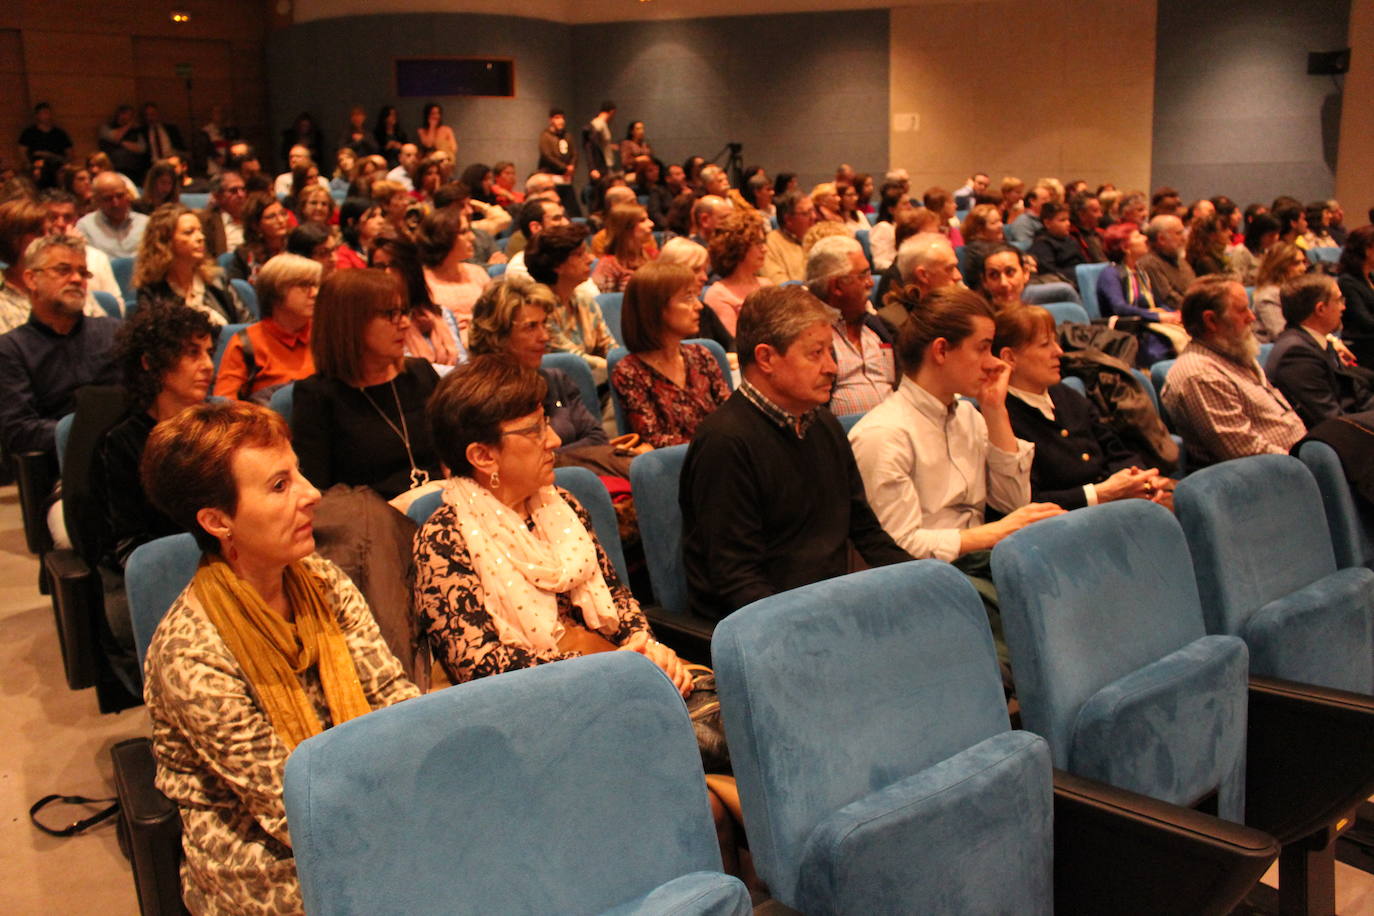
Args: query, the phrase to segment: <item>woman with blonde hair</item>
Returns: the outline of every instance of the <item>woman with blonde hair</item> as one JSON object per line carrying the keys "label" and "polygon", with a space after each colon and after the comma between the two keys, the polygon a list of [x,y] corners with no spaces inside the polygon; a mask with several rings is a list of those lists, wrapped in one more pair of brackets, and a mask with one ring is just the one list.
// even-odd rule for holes
{"label": "woman with blonde hair", "polygon": [[[685,268],[691,272],[693,277],[693,295],[700,300],[709,278],[709,256],[707,250],[697,242],[679,236],[667,240],[660,253],[656,263],[677,265]],[[726,351],[732,367],[737,366],[737,359],[734,335],[726,329],[713,309],[706,308],[699,311],[699,326],[698,337],[712,339],[719,343]]]}
{"label": "woman with blonde hair", "polygon": [[613,207],[607,215],[605,223],[606,253],[598,261],[590,277],[601,292],[623,292],[636,270],[653,259],[657,254],[653,236],[653,223],[644,207],[637,204],[624,204]]}
{"label": "woman with blonde hair", "polygon": [[318,261],[284,252],[272,258],[264,265],[255,282],[262,318],[239,331],[228,341],[215,379],[214,392],[216,396],[263,402],[282,386],[314,374],[315,366],[310,347],[311,327],[323,270]]}
{"label": "woman with blonde hair", "polygon": [[1309,263],[1305,252],[1294,243],[1279,241],[1271,245],[1260,260],[1252,302],[1252,309],[1258,321],[1253,329],[1257,338],[1262,342],[1272,342],[1286,327],[1280,302],[1280,288],[1284,282],[1307,273],[1309,268]]}
{"label": "woman with blonde hair", "polygon": [[181,204],[172,203],[158,208],[148,220],[134,267],[132,282],[136,290],[139,309],[161,303],[187,306],[205,312],[214,325],[247,323],[253,318],[230,285],[223,280],[221,271],[207,255],[202,224],[195,213]]}
{"label": "woman with blonde hair", "polygon": [[330,191],[316,183],[303,188],[296,198],[295,214],[300,224],[315,223],[328,228],[337,222],[336,217],[337,206]]}
{"label": "woman with blonde hair", "polygon": [[815,206],[818,221],[833,221],[846,226],[852,235],[854,229],[847,224],[841,210],[841,199],[839,190],[834,182],[823,182],[813,187],[810,195]]}
{"label": "woman with blonde hair", "polygon": [[713,271],[722,278],[710,287],[705,296],[705,302],[714,312],[729,333],[734,334],[740,309],[746,297],[757,289],[772,285],[771,281],[759,276],[766,254],[765,242],[766,232],[764,220],[758,212],[734,211],[724,217],[709,243],[709,250]]}

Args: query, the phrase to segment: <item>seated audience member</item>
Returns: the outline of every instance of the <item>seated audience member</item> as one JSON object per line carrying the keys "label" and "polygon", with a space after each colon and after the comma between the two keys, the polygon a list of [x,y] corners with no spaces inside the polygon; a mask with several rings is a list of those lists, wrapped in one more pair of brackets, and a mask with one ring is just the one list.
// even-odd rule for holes
{"label": "seated audience member", "polygon": [[1346,302],[1335,280],[1321,273],[1289,279],[1282,287],[1282,307],[1287,327],[1276,339],[1265,366],[1266,375],[1290,402],[1309,429],[1328,418],[1374,409],[1374,376],[1345,367],[1332,337],[1341,325]]}
{"label": "seated audience member", "polygon": [[1327,227],[1328,232],[1337,246],[1344,246],[1350,232],[1344,224],[1345,214],[1342,205],[1335,199],[1326,201],[1327,208],[1331,211]]}
{"label": "seated audience member", "polygon": [[385,221],[380,208],[369,199],[349,196],[339,208],[339,225],[341,242],[334,252],[334,265],[335,269],[364,268],[368,266],[368,255],[374,242],[381,236],[385,226]]}
{"label": "seated audience member", "polygon": [[847,227],[853,230],[868,230],[871,226],[868,217],[861,209],[858,189],[852,184],[838,185],[841,222]]}
{"label": "seated audience member", "polygon": [[328,227],[336,222],[336,205],[332,195],[327,189],[316,187],[305,187],[295,199],[295,214],[300,224],[313,223]]}
{"label": "seated audience member", "polygon": [[550,351],[575,353],[586,361],[598,385],[607,381],[606,356],[618,344],[604,317],[593,293],[582,286],[590,278],[590,256],[585,244],[586,228],[577,224],[547,228],[535,236],[526,252],[525,265],[534,281],[547,285],[559,300],[549,319]]}
{"label": "seated audience member", "polygon": [[1156,332],[1155,325],[1162,324],[1181,329],[1181,314],[1175,310],[1159,307],[1154,297],[1149,275],[1139,267],[1140,261],[1148,252],[1148,241],[1135,224],[1123,221],[1112,225],[1105,233],[1105,252],[1111,266],[1099,274],[1097,285],[1098,298],[1104,314],[1138,318],[1147,324],[1146,332],[1138,336],[1140,346],[1138,363],[1145,367],[1175,355],[1175,346],[1186,346],[1186,340],[1177,332],[1170,331]]}
{"label": "seated audience member", "polygon": [[282,798],[282,778],[287,757],[299,743],[329,727],[419,694],[387,647],[361,594],[339,568],[314,554],[313,515],[321,493],[298,471],[285,421],[267,409],[251,405],[215,403],[193,407],[153,429],[144,452],[141,479],[155,507],[194,535],[205,554],[197,573],[160,622],[148,650],[144,693],[152,724],[157,788],[177,805],[183,827],[182,897],[194,913],[303,913]]}
{"label": "seated audience member", "polygon": [[[1072,287],[1062,282],[1032,283],[1029,265],[1035,259],[1009,244],[1004,243],[991,249],[981,261],[982,273],[978,287],[998,311],[1028,301],[1040,302],[1055,301],[1076,301],[1077,296]],[[1036,298],[1030,299],[1032,289]]]}
{"label": "seated audience member", "polygon": [[880,403],[893,390],[896,379],[891,341],[886,327],[878,316],[869,311],[869,293],[874,281],[858,240],[846,237],[821,239],[812,249],[807,260],[807,287],[812,294],[839,313],[832,330],[836,368],[835,382],[828,407],[834,415],[863,413]]}
{"label": "seated audience member", "polygon": [[[913,236],[900,244],[895,262],[901,281],[901,288],[889,290],[878,313],[894,337],[910,318],[911,311],[917,308],[921,299],[946,286],[960,285],[962,280],[957,257],[947,238],[937,233],[925,232]],[[893,295],[904,291],[906,287],[914,287],[914,294]]]}
{"label": "seated audience member", "polygon": [[807,232],[816,221],[815,205],[811,198],[793,190],[777,195],[775,202],[779,228],[769,232],[765,240],[766,253],[762,275],[775,285],[793,281],[802,282],[805,278],[805,258],[802,247],[802,242]]}
{"label": "seated audience member", "polygon": [[215,379],[214,392],[216,396],[265,403],[275,391],[284,385],[314,375],[315,368],[310,345],[311,326],[323,272],[319,262],[286,252],[269,260],[259,273],[255,286],[262,318],[234,334],[227,344]]}
{"label": "seated audience member", "polygon": [[775,197],[772,184],[765,174],[758,172],[748,178],[740,191],[740,197],[749,208],[756,210],[766,219],[774,218],[776,211],[773,201]]}
{"label": "seated audience member", "polygon": [[516,167],[511,161],[498,161],[492,168],[492,180],[490,190],[494,203],[509,213],[519,208],[525,201],[525,193],[516,188]]}
{"label": "seated audience member", "polygon": [[965,262],[969,268],[971,287],[976,289],[981,277],[983,260],[993,249],[1006,244],[1000,210],[993,204],[976,204],[968,213],[963,221],[961,233],[964,240]]}
{"label": "seated audience member", "polygon": [[990,178],[986,173],[978,172],[971,176],[965,184],[954,192],[954,201],[957,209],[968,211],[977,203],[979,198],[988,190],[990,183]]}
{"label": "seated audience member", "polygon": [[[124,304],[123,292],[114,276],[109,257],[97,248],[86,246],[87,268],[92,275],[89,281],[85,315],[100,315],[107,314],[95,298],[95,292],[105,292],[112,296],[120,306],[122,315]],[[42,192],[38,200],[46,213],[44,226],[47,235],[70,235],[85,240],[76,229],[77,216],[77,202],[73,195],[60,189],[49,189]],[[0,284],[0,291],[9,281],[4,279]],[[0,226],[5,222],[0,216]],[[0,236],[5,232],[0,228]]]}
{"label": "seated audience member", "polygon": [[1310,267],[1305,253],[1297,246],[1291,243],[1279,241],[1272,244],[1261,259],[1257,272],[1252,307],[1256,320],[1255,335],[1262,343],[1273,342],[1284,331],[1286,324],[1281,305],[1281,287],[1288,281],[1305,275]]}
{"label": "seated audience member", "polygon": [[505,258],[496,245],[495,236],[511,224],[512,218],[501,208],[481,202],[472,197],[469,187],[462,182],[450,181],[440,186],[434,195],[434,209],[452,208],[465,214],[474,236],[474,253],[469,260],[478,265],[503,262]]}
{"label": "seated audience member", "polygon": [[428,360],[404,357],[405,334],[409,326],[405,294],[399,280],[379,270],[353,270],[333,273],[320,289],[310,341],[317,374],[295,383],[291,426],[303,474],[323,491],[339,483],[370,487],[388,500],[440,476],[440,467],[423,409],[439,378]]}
{"label": "seated audience member", "polygon": [[135,256],[148,220],[148,216],[132,211],[132,197],[121,176],[113,172],[102,172],[93,179],[93,197],[96,208],[78,221],[77,228],[91,245],[98,248],[111,258]]}
{"label": "seated audience member", "polygon": [[1280,240],[1298,247],[1306,251],[1308,226],[1305,212],[1300,203],[1291,199],[1275,201],[1275,205],[1272,209],[1272,214],[1279,223]]}
{"label": "seated audience member", "polygon": [[590,277],[601,292],[623,292],[635,272],[658,254],[653,237],[653,223],[644,208],[636,203],[617,205],[608,212],[605,226],[606,238],[606,251],[599,259]]}
{"label": "seated audience member", "polygon": [[723,168],[714,164],[705,164],[700,171],[700,186],[703,196],[714,196],[726,200],[729,204],[732,190],[728,174]]}
{"label": "seated audience member", "polygon": [[637,272],[626,291],[622,315],[623,340],[630,354],[620,360],[611,376],[611,383],[619,396],[629,429],[653,448],[689,443],[702,420],[728,399],[731,391],[713,355],[703,346],[682,341],[699,336],[701,302],[696,296],[694,274],[683,266],[654,263]]}
{"label": "seated audience member", "polygon": [[962,246],[964,242],[956,215],[956,207],[952,193],[943,188],[934,185],[923,193],[922,204],[938,217],[939,225],[938,231],[949,239],[952,246]]}
{"label": "seated audience member", "polygon": [[[276,176],[272,191],[278,197],[290,196],[293,190],[294,173],[298,169],[302,169],[315,163],[309,146],[302,144],[297,144],[290,147],[288,154],[288,167],[286,171]],[[328,191],[328,180],[317,175],[310,183],[316,183]]]}
{"label": "seated audience member", "polygon": [[397,182],[383,179],[372,183],[370,190],[371,199],[382,211],[386,224],[383,234],[388,237],[411,238],[411,231],[407,219],[407,215],[413,200],[405,188]]}
{"label": "seated audience member", "polygon": [[[701,245],[683,237],[677,237],[666,240],[657,260],[660,264],[673,264],[687,268],[693,275],[693,295],[699,300],[708,281],[709,254]],[[698,313],[699,325],[698,337],[715,340],[725,349],[732,367],[737,367],[734,335],[727,329],[712,309],[704,308]]]}
{"label": "seated audience member", "polygon": [[1183,221],[1176,216],[1161,213],[1153,217],[1143,230],[1146,237],[1149,250],[1139,261],[1139,267],[1149,278],[1153,295],[1159,307],[1172,310],[1180,309],[1183,297],[1196,277],[1184,254],[1186,241]]}
{"label": "seated audience member", "polygon": [[1139,226],[1146,226],[1149,214],[1148,197],[1144,191],[1127,191],[1121,198],[1119,206],[1119,222],[1132,222]]}
{"label": "seated audience member", "polygon": [[485,269],[468,261],[473,256],[473,235],[466,215],[459,207],[445,207],[425,216],[414,236],[431,300],[453,314],[461,341],[465,343],[473,305],[491,279]]}
{"label": "seated audience member", "polygon": [[1320,247],[1338,247],[1338,244],[1329,231],[1329,225],[1332,215],[1327,200],[1319,200],[1307,204],[1305,211],[1308,228],[1304,235],[1308,249]]}
{"label": "seated audience member", "polygon": [[[534,235],[543,229],[555,225],[563,225],[569,222],[564,208],[559,201],[540,198],[534,198],[529,200],[517,210],[515,229],[510,236],[505,251],[512,264],[522,253]],[[523,265],[523,256],[519,262]]]}
{"label": "seated audience member", "polygon": [[1233,458],[1266,453],[1285,454],[1307,432],[1303,422],[1280,391],[1270,382],[1256,361],[1259,343],[1250,329],[1255,320],[1242,285],[1223,277],[1206,277],[1196,282],[1185,297],[1181,309],[1184,327],[1193,338],[1169,372],[1161,399],[1186,443],[1191,468]]}
{"label": "seated audience member", "polygon": [[732,208],[726,198],[715,195],[708,194],[698,198],[691,206],[690,213],[689,238],[705,247],[709,247],[710,241],[724,217],[731,212]]}
{"label": "seated audience member", "polygon": [[1242,242],[1230,245],[1226,250],[1226,260],[1231,272],[1246,286],[1256,286],[1259,263],[1265,253],[1278,239],[1279,224],[1267,214],[1256,214],[1245,227]]}
{"label": "seated audience member", "polygon": [[[1031,503],[1030,471],[1035,450],[1033,444],[1016,439],[1005,403],[1011,368],[992,353],[995,311],[980,295],[953,285],[923,297],[898,335],[899,360],[904,373],[896,391],[856,423],[849,436],[868,500],[887,534],[911,556],[954,562],[977,551],[985,551],[1019,528],[1062,511],[1055,505]],[[1007,515],[996,522],[984,523],[985,506],[990,505]],[[966,571],[977,575],[974,563],[986,569],[987,554],[969,559]],[[959,395],[978,399],[979,409]]]}
{"label": "seated audience member", "polygon": [[148,215],[164,204],[179,202],[179,177],[175,161],[168,159],[160,159],[153,164],[145,176],[141,197],[133,204],[133,211]]}
{"label": "seated audience member", "polygon": [[0,333],[5,333],[26,323],[30,315],[30,291],[25,281],[26,265],[24,255],[30,244],[46,233],[47,212],[42,205],[26,195],[0,202],[0,262],[4,262],[3,281],[0,285]]}
{"label": "seated audience member", "polygon": [[1054,503],[1067,510],[1128,498],[1146,498],[1171,507],[1173,482],[1150,467],[1148,460],[1130,450],[1113,429],[1102,420],[1093,404],[1083,395],[1061,383],[1060,358],[1064,353],[1059,345],[1053,315],[1038,306],[1017,306],[997,313],[993,352],[1011,367],[1006,404],[1013,432],[1019,440],[1031,443],[1035,448],[1030,477],[1032,501]]}
{"label": "seated audience member", "polygon": [[1010,222],[1006,223],[1004,231],[1007,241],[1024,250],[1028,249],[1036,236],[1044,227],[1041,217],[1041,208],[1053,199],[1053,190],[1042,183],[1037,183],[1025,197],[1023,210]]}
{"label": "seated audience member", "polygon": [[251,314],[228,283],[223,280],[220,270],[206,254],[202,223],[194,212],[179,204],[171,204],[160,208],[149,218],[132,276],[140,309],[155,303],[182,305],[205,312],[213,324],[246,323],[253,320]]}
{"label": "seated audience member", "polygon": [[112,361],[114,335],[119,323],[115,318],[83,316],[88,275],[85,265],[84,242],[71,236],[40,236],[31,242],[24,253],[24,280],[32,310],[24,323],[0,336],[0,390],[6,393],[0,401],[0,446],[8,456],[35,450],[56,457],[55,431],[58,419],[74,410],[76,390],[88,384],[117,384],[118,372]]}
{"label": "seated audience member", "polygon": [[398,184],[408,193],[416,190],[416,176],[421,160],[421,152],[420,147],[412,143],[404,143],[399,149],[397,159],[398,164],[385,175],[386,180]]}
{"label": "seated audience member", "polygon": [[1230,243],[1231,234],[1229,225],[1213,215],[1196,218],[1190,225],[1186,250],[1186,257],[1196,276],[1230,273],[1226,257],[1226,250]]}
{"label": "seated audience member", "polygon": [[1374,226],[1367,225],[1349,232],[1338,266],[1338,285],[1347,302],[1342,337],[1362,367],[1374,369],[1374,279]]}
{"label": "seated audience member", "polygon": [[58,188],[72,195],[76,200],[79,218],[94,210],[92,175],[89,169],[79,163],[69,163],[61,168],[58,174]]}
{"label": "seated audience member", "polygon": [[505,356],[522,366],[538,371],[545,382],[544,413],[561,443],[556,449],[556,464],[588,467],[597,472],[627,478],[631,452],[614,448],[601,423],[599,405],[584,405],[578,384],[563,370],[544,367],[542,361],[549,344],[548,317],[557,304],[552,290],[527,276],[502,277],[490,285],[475,305],[470,350],[471,356],[494,355]]}
{"label": "seated audience member", "polygon": [[1000,201],[997,205],[1001,213],[1003,224],[1010,224],[1024,211],[1025,183],[1021,180],[1013,176],[1005,176],[999,185]]}
{"label": "seated audience member", "polygon": [[291,216],[285,205],[265,191],[250,194],[244,208],[244,243],[234,250],[234,256],[226,271],[228,279],[239,279],[251,282],[255,279],[257,272],[266,261],[286,250],[287,239],[292,228]]}
{"label": "seated audience member", "polygon": [[407,239],[382,239],[377,240],[372,247],[370,266],[387,271],[400,282],[405,291],[410,325],[405,334],[405,354],[427,359],[440,373],[467,360],[467,350],[459,340],[457,327],[452,314],[431,301],[415,244]]}
{"label": "seated audience member", "polygon": [[237,249],[244,241],[244,212],[247,199],[247,190],[243,177],[238,171],[223,170],[210,179],[210,204],[200,214],[206,239],[207,254],[216,258],[225,253]]}
{"label": "seated audience member", "polygon": [[[896,255],[895,225],[902,215],[914,207],[900,181],[885,181],[880,190],[880,202],[875,222],[870,232],[870,249],[872,253],[874,272],[881,273],[886,271],[892,263]],[[966,245],[968,242],[968,233],[965,229]]]}
{"label": "seated audience member", "polygon": [[315,261],[320,265],[325,277],[335,269],[335,260],[338,241],[334,231],[331,227],[315,222],[307,222],[295,227],[288,236],[286,252],[301,257]]}
{"label": "seated audience member", "polygon": [[1103,209],[1100,199],[1095,195],[1085,192],[1071,197],[1069,205],[1071,221],[1070,234],[1077,243],[1084,263],[1099,263],[1106,260],[1102,231],[1099,225],[1103,217]]}
{"label": "seated audience member", "polygon": [[[915,206],[903,211],[897,219],[894,232],[894,242],[898,251],[908,239],[919,234],[927,233],[938,234],[938,217],[923,206]],[[889,290],[904,282],[900,272],[897,259],[894,254],[892,262],[879,278],[875,298],[877,304],[883,303]]]}
{"label": "seated audience member", "polygon": [[727,331],[733,334],[742,302],[752,293],[765,286],[773,285],[771,281],[759,275],[767,256],[766,226],[760,213],[745,210],[731,213],[724,218],[709,245],[712,272],[719,278],[706,292],[704,302],[715,314]]}
{"label": "seated audience member", "polygon": [[849,545],[871,566],[886,565],[911,559],[884,531],[864,498],[863,483],[841,426],[823,406],[830,398],[836,369],[831,354],[835,312],[801,287],[769,287],[752,294],[741,311],[737,337],[743,382],[728,401],[701,423],[686,456],[680,482],[683,519],[683,557],[692,611],[716,620],[762,597],[850,572]]}
{"label": "seated audience member", "polygon": [[1039,276],[1066,283],[1077,289],[1076,267],[1084,261],[1081,248],[1071,234],[1070,214],[1067,205],[1049,202],[1042,206],[1040,216],[1043,226],[1036,234],[1027,253],[1035,259]]}
{"label": "seated audience member", "polygon": [[553,452],[559,440],[543,411],[546,384],[535,370],[499,356],[483,354],[448,376],[436,390],[429,413],[442,459],[453,475],[444,485],[444,501],[417,533],[415,597],[421,624],[444,671],[454,684],[610,648],[641,652],[660,666],[684,695],[691,693],[691,677],[675,654],[651,639],[649,624],[590,529],[590,518],[571,495],[554,487]]}
{"label": "seated audience member", "polygon": [[1152,221],[1155,216],[1162,215],[1181,217],[1182,206],[1181,197],[1178,191],[1168,186],[1160,186],[1150,195],[1150,202],[1149,215]]}

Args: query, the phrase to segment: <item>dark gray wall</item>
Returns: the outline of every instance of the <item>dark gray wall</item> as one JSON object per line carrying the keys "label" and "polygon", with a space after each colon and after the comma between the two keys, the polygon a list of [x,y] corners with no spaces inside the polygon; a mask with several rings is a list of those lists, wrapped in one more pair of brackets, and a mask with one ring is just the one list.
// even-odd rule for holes
{"label": "dark gray wall", "polygon": [[272,33],[268,46],[269,111],[277,137],[302,109],[315,115],[332,145],[353,103],[365,105],[371,117],[382,104],[398,104],[405,128],[413,133],[424,100],[396,100],[392,58],[406,56],[489,56],[515,59],[515,99],[439,99],[459,141],[459,164],[511,159],[522,176],[537,164],[537,139],[552,104],[567,108],[572,133],[588,121],[603,98],[613,98],[620,108],[611,129],[619,140],[631,119],[644,121],[656,153],[668,163],[695,154],[711,157],[729,141],[743,142],[745,164],[761,164],[772,174],[784,169],[799,172],[804,186],[829,178],[841,160],[881,177],[888,163],[888,12],[878,11],[761,16],[571,26],[517,17],[446,14],[380,15],[319,20]]}
{"label": "dark gray wall", "polygon": [[619,105],[614,132],[620,138],[631,120],[643,120],[656,153],[667,162],[681,162],[690,154],[712,157],[729,141],[742,142],[745,165],[760,164],[772,175],[782,170],[799,172],[804,189],[831,177],[840,161],[881,177],[888,167],[889,13],[885,10],[580,25],[573,28],[579,112],[592,113],[605,97]]}
{"label": "dark gray wall", "polygon": [[1153,158],[1153,185],[1172,184],[1188,199],[1225,193],[1241,203],[1266,202],[1285,192],[1305,201],[1332,196],[1341,100],[1330,77],[1306,75],[1306,53],[1345,47],[1351,0],[1208,0],[1159,0],[1157,40]]}

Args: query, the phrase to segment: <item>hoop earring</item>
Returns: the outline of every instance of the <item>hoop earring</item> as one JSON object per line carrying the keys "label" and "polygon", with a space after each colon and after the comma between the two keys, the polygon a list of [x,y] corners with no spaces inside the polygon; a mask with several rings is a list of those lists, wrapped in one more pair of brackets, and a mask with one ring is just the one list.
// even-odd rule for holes
{"label": "hoop earring", "polygon": [[494,490],[500,486],[499,470],[494,470],[490,475],[488,485],[489,490]]}

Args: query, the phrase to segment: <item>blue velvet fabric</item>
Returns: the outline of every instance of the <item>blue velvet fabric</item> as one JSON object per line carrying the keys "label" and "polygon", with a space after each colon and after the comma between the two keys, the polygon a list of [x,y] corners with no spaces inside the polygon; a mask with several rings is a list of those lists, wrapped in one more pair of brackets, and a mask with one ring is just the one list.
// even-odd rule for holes
{"label": "blue velvet fabric", "polygon": [[1251,644],[1255,673],[1367,693],[1374,691],[1374,572],[1363,568],[1338,573],[1319,489],[1311,472],[1297,459],[1282,455],[1261,455],[1224,462],[1191,475],[1175,489],[1175,511],[1188,539],[1209,632],[1241,635]]}
{"label": "blue velvet fabric", "polygon": [[632,901],[621,904],[606,911],[604,916],[729,916],[748,916],[752,911],[750,895],[738,879],[716,872],[695,872],[672,880]]}
{"label": "blue velvet fabric", "polygon": [[[719,694],[755,866],[779,901],[806,909],[799,896],[805,849],[817,827],[843,809],[1010,729],[994,648],[985,612],[970,582],[949,564],[928,560],[898,564],[824,581],[765,598],[726,617],[716,628],[711,648]],[[937,830],[927,841],[949,843],[956,839]]]}
{"label": "blue velvet fabric", "polygon": [[686,575],[682,551],[682,515],[678,500],[680,476],[688,445],[680,445],[653,450],[635,457],[631,464],[630,475],[646,563],[655,597],[659,605],[666,610],[684,614],[688,609]]}
{"label": "blue velvet fabric", "polygon": [[1102,688],[1080,708],[1074,727],[1068,768],[1071,772],[1179,805],[1190,806],[1214,789],[1219,789],[1218,814],[1224,818],[1243,823],[1247,705],[1248,653],[1245,643],[1235,636],[1206,636]]}
{"label": "blue velvet fabric", "polygon": [[863,914],[886,913],[959,914],[989,913],[1048,914],[1053,913],[1053,847],[1051,766],[1047,744],[1037,735],[1006,731],[838,810],[815,828],[804,849],[797,908],[808,914]]}
{"label": "blue velvet fabric", "polygon": [[[693,872],[719,872],[721,864],[692,728],[682,701],[658,668],[637,653],[610,652],[507,673],[442,690],[344,723],[303,742],[288,759],[284,780],[286,808],[306,910],[315,916],[349,913],[598,913],[639,900],[656,888]],[[718,894],[700,895],[703,906],[685,912],[720,912]],[[671,895],[684,907],[691,897],[688,889]]]}
{"label": "blue velvet fabric", "polygon": [[135,549],[126,564],[125,583],[135,644],[141,668],[145,660],[146,652],[158,625],[175,600],[191,581],[197,569],[202,553],[191,534],[183,533],[154,540]]}
{"label": "blue velvet fabric", "polygon": [[1299,448],[1298,457],[1313,474],[1321,494],[1338,567],[1365,566],[1374,568],[1374,528],[1362,518],[1339,458],[1334,449],[1322,442],[1308,441]]}

